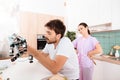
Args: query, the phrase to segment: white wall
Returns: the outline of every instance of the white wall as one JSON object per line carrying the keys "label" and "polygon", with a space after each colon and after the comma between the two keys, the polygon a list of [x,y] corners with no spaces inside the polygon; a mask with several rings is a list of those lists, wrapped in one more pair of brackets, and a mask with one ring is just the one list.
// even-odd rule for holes
{"label": "white wall", "polygon": [[120,29],[120,0],[112,0],[112,12],[111,10],[112,16],[112,21],[113,29]]}
{"label": "white wall", "polygon": [[101,24],[105,23],[112,22],[113,29],[119,29],[120,27],[119,28],[120,24],[120,9],[119,9],[120,7],[119,2],[120,4],[120,0],[91,0],[93,1],[89,0],[70,0],[68,1],[67,2],[67,6],[68,4],[67,8],[68,22],[69,30],[76,30],[76,28],[80,22],[86,22],[89,26],[98,25],[96,24]]}
{"label": "white wall", "polygon": [[65,18],[65,25],[67,25],[66,22],[67,19],[66,14],[66,7],[64,5],[65,0],[19,0],[19,2],[18,2],[20,5],[20,11],[26,11],[38,13],[49,14],[49,15],[62,16]]}
{"label": "white wall", "polygon": [[[89,26],[100,24],[111,22],[112,22],[112,26],[113,28],[111,29],[119,29],[120,23],[120,9],[119,9],[120,7],[119,2],[120,4],[120,0],[92,0],[92,1],[90,0],[14,0],[15,3],[18,4],[16,3],[20,4],[20,11],[28,11],[38,13],[51,14],[49,15],[64,16],[65,18],[65,23],[69,30],[73,30],[74,31],[76,30],[78,25],[80,22],[84,22],[88,23]],[[64,2],[66,1],[66,7],[64,6]],[[5,0],[0,0],[3,1]],[[9,2],[6,4],[7,5]],[[2,19],[4,19],[3,17]]]}
{"label": "white wall", "polygon": [[28,11],[40,13],[48,14],[60,16],[65,16],[65,11],[64,0],[20,0],[19,4],[20,2],[20,10],[23,11]]}
{"label": "white wall", "polygon": [[[81,22],[85,22],[90,26],[101,24],[105,23],[112,22],[112,29],[119,29],[120,23],[120,18],[119,13],[120,15],[120,8],[119,10],[120,4],[119,6],[120,0],[91,0],[93,1],[89,0],[21,0],[19,2],[20,6],[20,10],[23,11],[29,11],[39,13],[49,14],[51,15],[64,16],[65,18],[65,23],[68,28],[68,30],[72,30],[74,31],[76,30],[79,23]],[[64,6],[64,2],[66,1],[66,7]]]}
{"label": "white wall", "polygon": [[16,33],[20,31],[17,29],[19,29],[18,26],[17,20],[16,16],[12,14],[13,12],[13,8],[16,4],[15,0],[9,1],[11,0],[0,0],[0,41],[3,41],[5,37],[6,39],[8,35],[12,35],[11,34],[16,32]]}

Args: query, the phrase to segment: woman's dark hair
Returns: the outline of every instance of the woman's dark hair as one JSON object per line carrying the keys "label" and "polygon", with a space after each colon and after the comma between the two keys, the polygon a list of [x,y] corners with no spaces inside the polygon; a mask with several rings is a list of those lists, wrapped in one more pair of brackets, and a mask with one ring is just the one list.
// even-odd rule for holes
{"label": "woman's dark hair", "polygon": [[[78,26],[82,25],[83,26],[86,28],[89,26],[85,23],[83,22],[78,25]],[[88,34],[90,34],[90,30],[88,28]]]}
{"label": "woman's dark hair", "polygon": [[45,27],[50,28],[48,29],[54,30],[56,34],[61,34],[61,39],[63,37],[65,32],[66,28],[64,24],[61,20],[57,19],[53,19],[55,20],[50,20],[49,22],[45,24]]}

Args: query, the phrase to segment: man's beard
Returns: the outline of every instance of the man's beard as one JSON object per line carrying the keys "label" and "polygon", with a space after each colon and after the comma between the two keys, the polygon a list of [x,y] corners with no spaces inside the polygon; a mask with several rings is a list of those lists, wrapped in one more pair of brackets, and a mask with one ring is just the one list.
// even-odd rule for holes
{"label": "man's beard", "polygon": [[50,41],[47,37],[46,40],[48,44],[52,44],[58,42],[56,40],[52,41]]}

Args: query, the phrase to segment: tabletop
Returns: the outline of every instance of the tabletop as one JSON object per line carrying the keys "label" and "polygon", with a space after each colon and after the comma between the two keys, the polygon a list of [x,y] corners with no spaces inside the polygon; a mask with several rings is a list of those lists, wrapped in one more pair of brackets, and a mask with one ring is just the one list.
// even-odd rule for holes
{"label": "tabletop", "polygon": [[18,59],[17,61],[11,63],[11,64],[8,68],[4,70],[1,76],[2,76],[3,80],[41,80],[47,77],[53,76],[52,75],[52,73],[46,68],[42,65],[39,63],[41,62],[39,62],[35,59],[34,58],[33,63],[29,63],[29,61],[25,58],[20,58],[22,59]]}

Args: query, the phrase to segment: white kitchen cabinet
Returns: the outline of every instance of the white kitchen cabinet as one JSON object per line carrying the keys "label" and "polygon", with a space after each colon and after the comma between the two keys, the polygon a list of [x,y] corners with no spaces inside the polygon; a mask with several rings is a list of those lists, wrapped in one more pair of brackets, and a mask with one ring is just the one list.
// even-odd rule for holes
{"label": "white kitchen cabinet", "polygon": [[103,76],[104,80],[120,80],[120,65],[110,63],[106,62],[103,62]]}
{"label": "white kitchen cabinet", "polygon": [[95,60],[96,64],[95,66],[94,64],[94,69],[93,80],[103,80],[103,61]]}
{"label": "white kitchen cabinet", "polygon": [[97,64],[94,69],[94,71],[93,80],[120,80],[120,65],[115,64],[111,63],[110,63],[103,61],[96,60],[96,64]]}

